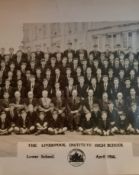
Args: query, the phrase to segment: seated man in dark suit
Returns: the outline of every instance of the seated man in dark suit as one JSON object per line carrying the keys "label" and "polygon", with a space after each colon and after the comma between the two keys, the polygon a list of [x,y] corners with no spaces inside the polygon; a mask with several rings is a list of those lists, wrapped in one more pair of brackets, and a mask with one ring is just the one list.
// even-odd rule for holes
{"label": "seated man in dark suit", "polygon": [[136,103],[132,103],[131,105],[131,109],[128,114],[128,115],[130,126],[128,131],[133,134],[139,134],[139,111],[138,107]]}
{"label": "seated man in dark suit", "polygon": [[10,102],[9,109],[6,113],[6,114],[8,118],[10,123],[9,132],[9,133],[14,134],[14,133],[17,134],[19,130],[18,129],[17,127],[18,123],[18,119],[19,115],[15,109],[14,105],[15,104],[11,103]]}
{"label": "seated man in dark suit", "polygon": [[117,134],[118,132],[118,122],[119,116],[115,107],[112,101],[110,101],[109,104],[108,115],[110,120],[111,134]]}
{"label": "seated man in dark suit", "polygon": [[67,132],[67,127],[65,127],[63,117],[62,119],[61,115],[59,115],[57,110],[53,110],[55,111],[52,111],[52,115],[48,122],[48,133],[52,135],[63,134],[65,134],[66,130]]}
{"label": "seated man in dark suit", "polygon": [[96,100],[93,96],[93,90],[91,89],[88,90],[88,95],[83,102],[83,109],[84,111],[88,111],[88,112],[92,113],[93,109],[93,104],[96,103]]}
{"label": "seated man in dark suit", "polygon": [[30,126],[30,132],[31,134],[34,133],[36,128],[35,127],[36,122],[37,118],[37,113],[34,109],[34,106],[31,104],[29,104],[27,110],[27,117],[29,118]]}
{"label": "seated man in dark suit", "polygon": [[80,99],[77,95],[77,90],[73,90],[72,92],[72,96],[73,97],[69,98],[67,106],[68,119],[68,123],[70,131],[76,130],[78,129],[81,113],[80,115],[81,107],[81,103]]}
{"label": "seated man in dark suit", "polygon": [[7,115],[6,117],[6,112],[4,111],[2,111],[0,115],[0,135],[5,135],[9,134],[10,122],[8,119]]}
{"label": "seated man in dark suit", "polygon": [[19,132],[19,134],[29,134],[33,132],[31,131],[35,129],[31,127],[33,126],[32,125],[30,121],[28,115],[27,117],[27,113],[25,109],[23,109],[25,108],[21,109],[18,119],[18,123],[17,128]]}
{"label": "seated man in dark suit", "polygon": [[93,125],[94,127],[93,119],[90,112],[87,113],[83,116],[85,117],[82,117],[79,127],[79,131],[83,133],[81,134],[87,135],[91,135],[93,131]]}
{"label": "seated man in dark suit", "polygon": [[40,111],[36,120],[36,131],[35,135],[44,134],[48,133],[47,132],[48,124],[48,120],[44,112],[42,111]]}
{"label": "seated man in dark suit", "polygon": [[109,136],[110,134],[110,121],[108,115],[106,111],[102,111],[101,117],[99,121],[99,131],[100,135],[105,136]]}
{"label": "seated man in dark suit", "polygon": [[119,119],[118,124],[119,134],[123,134],[121,135],[125,134],[129,134],[132,130],[132,128],[127,117],[125,113],[121,112],[119,115]]}
{"label": "seated man in dark suit", "polygon": [[6,110],[4,111],[9,111],[9,107],[10,103],[9,93],[8,92],[4,92],[3,97],[0,101],[0,108]]}

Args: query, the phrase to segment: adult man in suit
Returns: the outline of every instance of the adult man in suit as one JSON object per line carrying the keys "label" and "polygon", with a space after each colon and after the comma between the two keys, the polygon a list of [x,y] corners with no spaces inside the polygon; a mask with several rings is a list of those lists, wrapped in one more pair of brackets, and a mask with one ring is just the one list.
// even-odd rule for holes
{"label": "adult man in suit", "polygon": [[63,89],[65,84],[64,79],[64,77],[61,73],[60,69],[58,68],[56,68],[55,71],[55,76],[53,78],[53,83],[56,84],[54,83],[59,83],[61,88]]}
{"label": "adult man in suit", "polygon": [[48,121],[48,133],[52,135],[63,134],[65,134],[66,130],[67,132],[67,127],[65,126],[64,121],[60,114],[59,115],[57,110],[53,110],[52,112],[52,116],[51,117]]}
{"label": "adult man in suit", "polygon": [[68,53],[71,52],[72,52],[73,56],[75,55],[75,50],[72,49],[72,44],[73,43],[69,42],[68,41],[67,48],[64,52],[64,55],[67,56],[68,56]]}
{"label": "adult man in suit", "polygon": [[44,54],[41,50],[41,49],[40,45],[36,45],[36,53],[35,51],[36,57],[37,65],[40,64],[41,59],[44,58]]}
{"label": "adult man in suit", "polygon": [[27,58],[26,57],[21,50],[18,50],[16,54],[16,58],[17,59],[11,60],[15,62],[16,68],[18,68],[19,69],[21,65],[22,62],[27,62]]}
{"label": "adult man in suit", "polygon": [[15,61],[16,57],[16,54],[14,52],[14,48],[10,47],[12,48],[9,48],[9,53],[10,61]]}
{"label": "adult man in suit", "polygon": [[80,99],[77,95],[77,90],[73,90],[72,92],[72,96],[73,97],[69,98],[67,105],[68,119],[68,123],[70,131],[77,130],[78,130],[79,123],[81,114],[80,115],[81,107],[81,103]]}
{"label": "adult man in suit", "polygon": [[105,52],[104,53],[106,58],[109,58],[112,52],[111,51],[110,46],[111,45],[107,44],[105,46]]}
{"label": "adult man in suit", "polygon": [[5,85],[2,87],[1,94],[3,98],[3,94],[6,92],[8,92],[10,96],[10,98],[13,98],[14,90],[12,86],[11,85],[10,81],[8,80],[9,79],[5,80]]}
{"label": "adult man in suit", "polygon": [[24,101],[26,108],[27,109],[29,105],[32,105],[34,109],[34,111],[36,111],[38,106],[38,102],[36,98],[35,99],[32,91],[29,91],[27,95],[27,97]]}
{"label": "adult man in suit", "polygon": [[93,50],[88,54],[92,54],[94,58],[100,60],[101,53],[98,49],[98,45],[96,43],[93,47]]}
{"label": "adult man in suit", "polygon": [[19,91],[15,91],[14,96],[14,97],[11,101],[12,104],[13,102],[16,112],[20,113],[19,112],[20,110],[24,108],[24,99],[21,98],[21,95]]}
{"label": "adult man in suit", "polygon": [[79,81],[79,85],[78,83],[77,88],[78,96],[83,99],[87,96],[87,94],[88,86],[86,85],[84,81],[84,77],[82,76],[80,76]]}
{"label": "adult man in suit", "polygon": [[111,135],[110,134],[110,121],[108,115],[106,111],[102,111],[100,121],[99,119],[99,123],[100,135],[105,136]]}
{"label": "adult man in suit", "polygon": [[27,87],[27,92],[30,91],[32,91],[34,95],[34,97],[38,98],[39,97],[38,86],[35,81],[35,76],[32,75],[30,78],[30,81]]}
{"label": "adult man in suit", "polygon": [[110,92],[111,93],[110,98],[113,100],[115,100],[117,96],[118,91],[119,92],[123,92],[122,91],[121,87],[119,83],[119,79],[116,77],[115,77],[113,82],[113,86],[112,84]]}
{"label": "adult man in suit", "polygon": [[5,54],[5,48],[1,48],[0,51],[0,60],[4,60]]}
{"label": "adult man in suit", "polygon": [[23,87],[23,83],[22,80],[18,80],[17,83],[17,85],[14,91],[19,91],[21,95],[21,98],[24,98],[22,99],[26,98],[27,94],[25,87]]}
{"label": "adult man in suit", "polygon": [[88,95],[83,102],[83,110],[84,112],[88,111],[88,112],[92,113],[93,109],[93,106],[95,102],[96,104],[96,99],[94,99],[93,94],[93,90],[91,89],[88,90]]}
{"label": "adult man in suit", "polygon": [[119,58],[121,53],[124,54],[124,52],[123,52],[120,44],[117,44],[116,47],[116,51],[115,49],[114,54],[115,58],[118,57]]}
{"label": "adult man in suit", "polygon": [[10,122],[7,116],[6,117],[6,112],[4,111],[2,111],[0,115],[0,135],[5,135],[9,134]]}
{"label": "adult man in suit", "polygon": [[77,50],[76,51],[76,55],[78,59],[80,56],[80,54],[83,54],[84,59],[87,59],[88,58],[88,54],[86,49],[84,49],[83,44],[84,43],[80,43],[79,49]]}
{"label": "adult man in suit", "polygon": [[103,94],[104,92],[108,92],[107,93],[110,99],[110,94],[111,96],[110,91],[111,87],[108,81],[108,76],[107,75],[103,75],[103,82],[100,87],[100,93]]}

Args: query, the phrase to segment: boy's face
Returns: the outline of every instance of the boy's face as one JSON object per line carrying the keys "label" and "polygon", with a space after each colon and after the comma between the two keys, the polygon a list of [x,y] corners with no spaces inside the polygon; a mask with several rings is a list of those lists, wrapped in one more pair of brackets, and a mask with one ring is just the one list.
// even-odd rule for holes
{"label": "boy's face", "polygon": [[80,78],[79,82],[80,80],[80,83],[84,83],[84,78]]}
{"label": "boy's face", "polygon": [[10,111],[13,111],[14,109],[14,105],[11,105],[10,107]]}
{"label": "boy's face", "polygon": [[44,80],[43,83],[44,86],[47,86],[48,83],[47,80]]}
{"label": "boy's face", "polygon": [[26,69],[26,64],[22,64],[21,67],[21,69]]}
{"label": "boy's face", "polygon": [[57,98],[61,97],[62,93],[61,95],[61,91],[57,91],[56,93],[56,97],[59,97]]}
{"label": "boy's face", "polygon": [[58,117],[58,116],[57,112],[53,112],[53,119],[55,119],[55,121]]}
{"label": "boy's face", "polygon": [[56,83],[55,86],[56,89],[59,89],[60,88],[60,84],[58,83]]}
{"label": "boy's face", "polygon": [[130,86],[131,83],[130,80],[126,80],[125,82],[126,86]]}
{"label": "boy's face", "polygon": [[104,77],[103,78],[103,82],[106,83],[108,82],[108,77],[106,76]]}
{"label": "boy's face", "polygon": [[67,58],[63,58],[62,63],[65,64],[67,63]]}
{"label": "boy's face", "polygon": [[110,75],[108,76],[113,76],[113,70],[109,70],[108,74]]}
{"label": "boy's face", "polygon": [[72,53],[68,53],[68,58],[73,58],[73,54]]}
{"label": "boy's face", "polygon": [[119,60],[116,60],[115,63],[116,66],[119,66]]}
{"label": "boy's face", "polygon": [[4,93],[4,99],[5,99],[9,98],[9,94],[8,93]]}
{"label": "boy's face", "polygon": [[33,93],[31,92],[29,93],[28,94],[28,98],[31,98],[32,100],[33,96]]}
{"label": "boy's face", "polygon": [[107,93],[103,94],[102,98],[104,101],[108,99],[108,95],[106,94]]}
{"label": "boy's face", "polygon": [[97,105],[93,107],[93,111],[96,112],[100,111],[99,110],[99,109],[98,105]]}
{"label": "boy's face", "polygon": [[13,65],[12,63],[10,66],[11,69],[14,69],[15,67],[14,63]]}
{"label": "boy's face", "polygon": [[29,105],[28,108],[29,112],[33,112],[33,105]]}
{"label": "boy's face", "polygon": [[137,108],[137,105],[135,103],[134,106],[133,104],[131,108],[133,112],[135,112]]}
{"label": "boy's face", "polygon": [[33,84],[35,82],[35,78],[33,77],[31,77],[30,80]]}
{"label": "boy's face", "polygon": [[15,98],[20,98],[20,93],[15,93]]}
{"label": "boy's face", "polygon": [[48,92],[47,91],[43,91],[42,94],[42,95],[45,99],[48,95]]}
{"label": "boy's face", "polygon": [[96,79],[94,77],[91,81],[92,84],[96,84]]}
{"label": "boy's face", "polygon": [[41,70],[39,69],[37,69],[36,72],[36,74],[41,74]]}
{"label": "boy's face", "polygon": [[88,92],[88,96],[91,97],[93,96],[93,90],[89,90]]}
{"label": "boy's face", "polygon": [[1,114],[1,118],[3,121],[6,117],[6,114],[4,113]]}
{"label": "boy's face", "polygon": [[87,74],[91,74],[92,72],[91,68],[87,68]]}
{"label": "boy's face", "polygon": [[77,68],[77,73],[81,73],[81,69],[79,68]]}
{"label": "boy's face", "polygon": [[77,91],[75,90],[72,91],[72,96],[76,97],[77,95]]}
{"label": "boy's face", "polygon": [[43,120],[45,116],[44,115],[43,113],[40,113],[39,117],[42,121]]}
{"label": "boy's face", "polygon": [[126,116],[124,115],[120,115],[120,119],[123,120],[125,120]]}
{"label": "boy's face", "polygon": [[93,59],[93,55],[91,53],[89,56],[89,60],[92,61]]}
{"label": "boy's face", "polygon": [[123,77],[124,75],[124,71],[120,71],[119,73],[120,77]]}
{"label": "boy's face", "polygon": [[71,74],[71,70],[69,69],[67,69],[66,72],[67,75],[70,75]]}
{"label": "boy's face", "polygon": [[27,114],[26,111],[22,111],[21,116],[22,118],[26,118]]}
{"label": "boy's face", "polygon": [[110,60],[112,63],[114,59],[114,55],[112,53],[110,56]]}
{"label": "boy's face", "polygon": [[117,79],[115,79],[114,82],[115,85],[118,85],[119,84],[119,80]]}
{"label": "boy's face", "polygon": [[101,75],[101,70],[99,68],[97,71],[97,75]]}
{"label": "boy's face", "polygon": [[89,119],[90,121],[91,115],[91,113],[87,113],[85,116],[88,122]]}
{"label": "boy's face", "polygon": [[60,70],[58,68],[57,70],[56,68],[55,73],[59,75],[60,74]]}
{"label": "boy's face", "polygon": [[102,113],[102,119],[105,120],[107,119],[107,113]]}
{"label": "boy's face", "polygon": [[97,68],[98,64],[98,61],[94,61],[94,64]]}
{"label": "boy's face", "polygon": [[69,82],[70,85],[73,85],[73,79],[70,79]]}
{"label": "boy's face", "polygon": [[130,95],[133,96],[137,95],[136,94],[136,91],[133,89],[130,90]]}
{"label": "boy's face", "polygon": [[114,106],[113,103],[110,103],[109,105],[109,109],[112,110]]}
{"label": "boy's face", "polygon": [[17,76],[20,76],[21,75],[21,71],[19,69],[17,72]]}
{"label": "boy's face", "polygon": [[121,100],[123,99],[123,95],[122,94],[118,94],[117,97],[120,101]]}

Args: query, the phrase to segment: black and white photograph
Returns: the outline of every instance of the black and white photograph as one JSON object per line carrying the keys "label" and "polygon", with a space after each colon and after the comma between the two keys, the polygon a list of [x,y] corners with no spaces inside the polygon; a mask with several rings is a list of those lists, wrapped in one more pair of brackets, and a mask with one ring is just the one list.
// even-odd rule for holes
{"label": "black and white photograph", "polygon": [[[9,17],[8,21],[4,22],[0,30],[0,159],[4,168],[0,168],[0,175],[9,175],[10,171],[15,175],[18,174],[20,169],[27,175],[44,174],[45,170],[42,163],[42,174],[39,170],[40,166],[36,172],[32,170],[28,171],[20,165],[18,170],[15,168],[6,169],[5,164],[7,158],[13,159],[18,164],[16,158],[22,156],[21,160],[26,164],[32,162],[31,167],[37,166],[37,161],[33,164],[34,161],[40,157],[36,154],[43,150],[39,148],[34,152],[35,147],[40,147],[36,144],[43,143],[57,143],[51,147],[59,147],[53,154],[41,155],[40,162],[45,159],[55,159],[57,154],[58,149],[68,144],[71,149],[67,155],[69,162],[68,166],[74,167],[74,169],[85,166],[82,173],[86,172],[87,163],[89,159],[87,155],[89,147],[93,141],[95,151],[100,147],[106,148],[105,155],[99,150],[94,160],[97,167],[99,164],[98,160],[108,161],[116,159],[116,164],[110,163],[111,167],[107,169],[107,164],[102,166],[102,172],[109,174],[135,174],[139,173],[138,168],[136,164],[139,159],[139,57],[139,20],[122,19],[116,20],[107,20],[107,18],[98,21],[90,18],[92,20],[59,20],[46,22],[32,19],[32,21],[22,19],[22,22],[15,24]],[[135,167],[129,173],[124,169],[117,170],[116,167],[120,166],[117,162],[126,160],[129,164],[128,156],[135,157]],[[39,4],[32,2],[32,6],[23,4],[24,14],[27,9],[33,17],[33,9]],[[85,175],[89,175],[94,172],[100,175],[100,171],[87,171]],[[7,2],[3,4],[5,8],[11,4]],[[29,151],[24,161],[24,158],[25,150]],[[113,147],[113,153],[108,149],[105,147]],[[51,170],[49,174],[56,175],[57,173]],[[75,174],[71,167],[71,175]],[[48,145],[42,144],[41,147],[47,147]],[[25,144],[29,142],[27,150]],[[86,146],[87,152],[82,148]],[[124,150],[122,156],[121,146]],[[14,161],[10,164],[15,166]],[[30,147],[33,150],[31,155]],[[57,12],[52,10],[52,14]],[[57,165],[55,170],[59,170]],[[17,8],[17,14],[20,13]],[[46,3],[43,2],[41,7]],[[77,171],[77,175],[81,172]],[[118,154],[115,150],[118,149]],[[2,11],[1,14],[6,12]]]}

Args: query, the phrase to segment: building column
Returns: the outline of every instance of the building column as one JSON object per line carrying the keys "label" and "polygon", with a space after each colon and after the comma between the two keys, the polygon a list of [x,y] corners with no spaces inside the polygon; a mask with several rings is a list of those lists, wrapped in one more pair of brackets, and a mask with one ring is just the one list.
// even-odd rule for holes
{"label": "building column", "polygon": [[136,52],[137,46],[137,33],[138,32],[134,31],[132,33],[132,39],[131,37],[132,42],[131,40],[133,51]]}
{"label": "building column", "polygon": [[118,33],[116,35],[116,44],[121,44],[121,35],[122,34]]}

